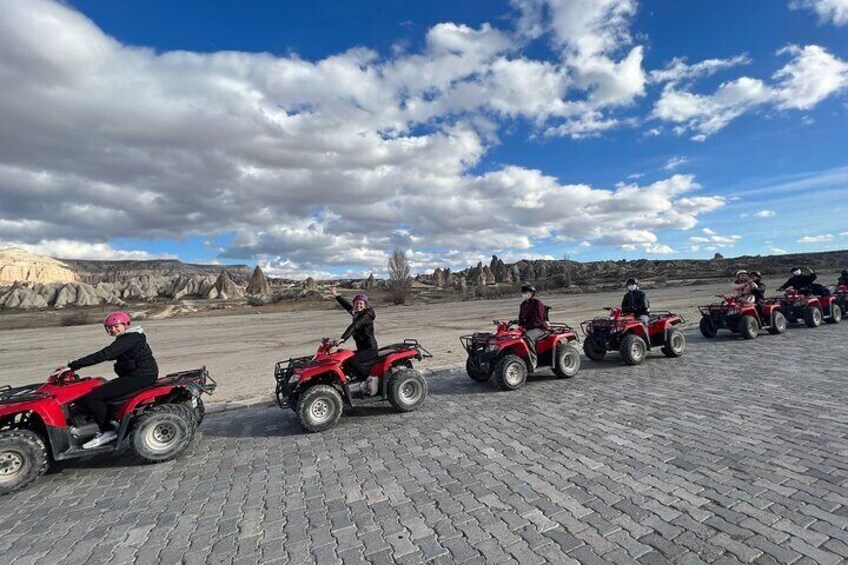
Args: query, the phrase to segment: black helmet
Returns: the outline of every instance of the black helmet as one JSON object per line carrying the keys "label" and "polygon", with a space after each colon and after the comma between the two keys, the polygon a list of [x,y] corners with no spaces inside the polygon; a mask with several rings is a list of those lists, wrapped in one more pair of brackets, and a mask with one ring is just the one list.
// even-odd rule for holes
{"label": "black helmet", "polygon": [[638,285],[639,284],[637,279],[632,277],[631,277],[626,280],[625,286],[628,286],[632,284],[634,285]]}
{"label": "black helmet", "polygon": [[759,278],[762,276],[760,272],[758,271],[750,271],[749,274],[750,277],[754,277]]}
{"label": "black helmet", "polygon": [[535,293],[537,292],[536,287],[530,284],[524,284],[526,285],[522,285],[521,290],[522,293],[530,292],[531,293]]}

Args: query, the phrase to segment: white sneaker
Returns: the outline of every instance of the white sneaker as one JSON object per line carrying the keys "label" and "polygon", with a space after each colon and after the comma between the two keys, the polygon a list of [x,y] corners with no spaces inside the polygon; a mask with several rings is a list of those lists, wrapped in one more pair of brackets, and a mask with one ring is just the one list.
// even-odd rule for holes
{"label": "white sneaker", "polygon": [[90,449],[98,447],[106,444],[113,441],[117,438],[117,432],[111,431],[101,432],[99,433],[93,438],[87,442],[81,447],[84,449]]}

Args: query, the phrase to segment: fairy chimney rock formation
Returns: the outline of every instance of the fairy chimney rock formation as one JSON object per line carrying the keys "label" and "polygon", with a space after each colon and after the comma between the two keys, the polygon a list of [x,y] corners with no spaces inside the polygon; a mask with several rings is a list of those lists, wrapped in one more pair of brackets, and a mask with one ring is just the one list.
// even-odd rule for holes
{"label": "fairy chimney rock formation", "polygon": [[254,296],[266,296],[270,294],[270,286],[262,270],[258,264],[253,271],[248,285],[246,289],[247,294]]}
{"label": "fairy chimney rock formation", "polygon": [[317,291],[317,284],[315,280],[311,277],[308,277],[304,282],[303,288],[307,291]]}
{"label": "fairy chimney rock formation", "polygon": [[441,268],[436,268],[433,274],[433,281],[434,285],[440,288],[444,287],[446,283],[444,273]]}
{"label": "fairy chimney rock formation", "polygon": [[208,291],[207,298],[212,299],[218,299],[225,300],[243,297],[244,293],[241,287],[235,284],[230,277],[227,271],[223,270],[214,284]]}

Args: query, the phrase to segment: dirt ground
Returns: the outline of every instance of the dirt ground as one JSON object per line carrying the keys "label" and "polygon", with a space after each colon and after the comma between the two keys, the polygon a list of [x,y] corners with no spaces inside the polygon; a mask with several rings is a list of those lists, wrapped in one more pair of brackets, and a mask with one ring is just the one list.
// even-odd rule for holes
{"label": "dirt ground", "polygon": [[[272,399],[274,386],[273,371],[275,362],[289,357],[313,354],[321,337],[339,338],[350,318],[342,309],[263,313],[259,310],[248,314],[141,321],[162,372],[172,372],[206,365],[220,386],[208,403]],[[408,338],[417,338],[435,357],[420,364],[424,369],[465,362],[465,354],[457,337],[475,331],[489,331],[493,319],[516,318],[520,296],[509,299],[481,300],[426,305],[378,307],[376,324],[378,341],[382,346]],[[0,330],[0,385],[18,385],[42,381],[55,367],[109,344],[109,338],[99,325],[26,329]],[[728,282],[696,286],[670,287],[648,291],[653,310],[676,310],[688,320],[687,338],[700,339],[696,329],[699,318],[696,306],[716,301],[714,295],[727,291]],[[551,319],[579,327],[580,322],[600,314],[604,306],[614,306],[620,303],[623,291],[573,295],[542,293],[539,298],[552,307]],[[84,375],[112,376],[111,367],[105,364],[82,371]],[[785,278],[765,279],[769,289],[775,289]],[[837,276],[821,274],[822,283],[833,284]]]}

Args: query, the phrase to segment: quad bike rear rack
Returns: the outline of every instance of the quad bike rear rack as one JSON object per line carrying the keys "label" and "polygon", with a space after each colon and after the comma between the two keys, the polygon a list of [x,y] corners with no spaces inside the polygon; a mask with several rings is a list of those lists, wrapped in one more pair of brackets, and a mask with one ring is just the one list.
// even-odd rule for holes
{"label": "quad bike rear rack", "polygon": [[204,365],[202,368],[187,370],[169,374],[154,382],[155,386],[168,385],[177,386],[182,385],[186,385],[198,388],[204,393],[208,394],[212,394],[217,387],[217,383],[209,374],[207,369]]}

